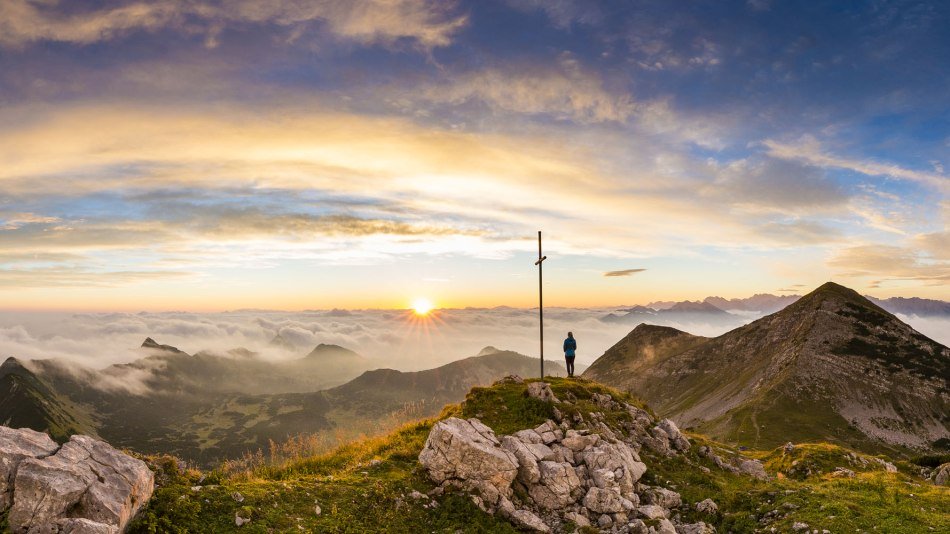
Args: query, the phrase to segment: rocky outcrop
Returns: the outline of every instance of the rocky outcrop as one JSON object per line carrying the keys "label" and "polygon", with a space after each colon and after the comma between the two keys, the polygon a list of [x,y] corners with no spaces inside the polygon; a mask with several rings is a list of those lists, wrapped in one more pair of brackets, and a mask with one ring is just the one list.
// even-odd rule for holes
{"label": "rocky outcrop", "polygon": [[[706,523],[679,525],[676,510],[684,505],[680,495],[669,489],[640,483],[648,468],[639,455],[642,445],[648,441],[664,454],[681,454],[690,448],[690,442],[669,419],[658,422],[644,410],[616,400],[607,394],[596,394],[590,400],[600,408],[624,415],[621,422],[609,423],[603,412],[584,414],[571,408],[570,395],[558,403],[564,410],[554,409],[555,420],[499,437],[477,419],[448,418],[434,426],[419,457],[430,478],[443,488],[458,488],[467,492],[482,509],[505,517],[520,529],[536,532],[566,532],[566,525],[587,526],[606,532],[631,533],[678,532],[681,527],[687,532],[714,532]],[[548,384],[531,391],[532,382],[526,385],[526,394],[556,402]]]}
{"label": "rocky outcrop", "polygon": [[476,492],[482,500],[479,505],[492,510],[496,509],[501,498],[507,498],[511,492],[511,483],[518,474],[519,462],[514,454],[502,448],[493,431],[476,419],[465,420],[453,417],[437,423],[430,432],[419,459],[428,472],[430,478],[437,483]]}
{"label": "rocky outcrop", "polygon": [[560,402],[555,396],[548,383],[544,382],[532,382],[528,384],[527,393],[528,396],[534,398],[547,402],[552,402],[556,403]]}
{"label": "rocky outcrop", "polygon": [[18,468],[22,461],[29,458],[39,458],[48,456],[54,453],[59,447],[47,434],[28,429],[14,429],[6,427],[0,427],[0,510],[7,510],[13,502],[14,479]]}
{"label": "rocky outcrop", "polygon": [[13,533],[78,533],[89,534],[122,532],[132,518],[151,496],[154,485],[154,476],[145,463],[120,452],[106,443],[87,436],[75,435],[60,448],[46,435],[29,430],[0,427],[0,484],[4,484],[0,512],[9,509],[8,518],[9,527]]}
{"label": "rocky outcrop", "polygon": [[934,472],[933,476],[933,480],[936,485],[950,486],[950,463],[944,463],[937,468]]}

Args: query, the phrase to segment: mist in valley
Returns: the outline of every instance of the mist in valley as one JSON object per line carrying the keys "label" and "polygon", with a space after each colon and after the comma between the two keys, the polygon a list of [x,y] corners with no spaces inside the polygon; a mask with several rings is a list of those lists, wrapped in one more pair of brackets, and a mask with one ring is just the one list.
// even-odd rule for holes
{"label": "mist in valley", "polygon": [[[4,358],[12,356],[24,360],[62,359],[96,369],[137,360],[149,354],[140,347],[146,336],[191,354],[207,351],[226,356],[232,349],[243,348],[256,353],[259,359],[281,361],[304,357],[319,344],[339,345],[365,356],[369,367],[414,371],[432,368],[475,355],[487,345],[536,357],[538,353],[538,309],[502,308],[437,310],[424,318],[404,310],[333,310],[294,312],[247,311],[212,313],[117,313],[95,314],[59,313],[0,313],[0,353]],[[545,310],[545,359],[562,360],[561,343],[567,332],[572,331],[579,342],[578,363],[587,366],[636,326],[636,322],[616,323],[601,320],[615,308],[551,308]],[[755,313],[737,312],[725,321],[673,320],[646,321],[671,326],[697,335],[716,336],[762,316]],[[902,320],[941,344],[950,344],[950,318],[897,315]]]}

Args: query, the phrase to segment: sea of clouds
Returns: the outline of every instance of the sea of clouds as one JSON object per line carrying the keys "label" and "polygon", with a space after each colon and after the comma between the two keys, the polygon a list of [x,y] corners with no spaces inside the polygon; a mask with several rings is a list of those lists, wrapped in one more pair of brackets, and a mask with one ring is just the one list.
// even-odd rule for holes
{"label": "sea of clouds", "polygon": [[[107,313],[101,314],[0,312],[0,356],[27,359],[63,358],[94,368],[132,361],[143,356],[140,345],[147,336],[161,343],[175,346],[191,354],[204,350],[219,352],[241,347],[260,353],[262,357],[276,359],[302,357],[320,343],[335,344],[354,350],[369,359],[372,366],[410,371],[430,368],[477,354],[484,347],[489,346],[537,357],[539,349],[538,313],[536,309],[497,308],[437,310],[428,318],[420,318],[405,310],[330,310],[295,312],[245,311],[214,313]],[[573,331],[579,343],[578,363],[589,364],[628,333],[634,325],[602,322],[601,317],[616,310],[604,308],[584,309],[553,308],[545,310],[545,358],[561,360],[561,343],[568,331]],[[900,317],[926,335],[944,344],[950,343],[950,319]],[[710,336],[718,335],[755,318],[747,314],[737,318],[734,325],[715,325],[698,322],[670,325],[695,334]],[[273,346],[271,342],[277,334],[296,348],[287,350]]]}

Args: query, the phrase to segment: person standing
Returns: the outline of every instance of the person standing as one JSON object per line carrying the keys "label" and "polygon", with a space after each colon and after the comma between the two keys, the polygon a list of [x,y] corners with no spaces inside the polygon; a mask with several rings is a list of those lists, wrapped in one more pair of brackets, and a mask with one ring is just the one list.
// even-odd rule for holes
{"label": "person standing", "polygon": [[572,332],[568,332],[567,337],[564,341],[563,348],[565,354],[566,366],[569,378],[574,376],[574,363],[576,354],[577,344]]}

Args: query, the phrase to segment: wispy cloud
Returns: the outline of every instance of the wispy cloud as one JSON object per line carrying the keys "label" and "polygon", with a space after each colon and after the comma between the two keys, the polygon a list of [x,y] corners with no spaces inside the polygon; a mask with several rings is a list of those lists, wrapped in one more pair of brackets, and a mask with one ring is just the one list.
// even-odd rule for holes
{"label": "wispy cloud", "polygon": [[526,114],[546,114],[558,118],[565,118],[583,123],[611,121],[624,122],[638,109],[632,97],[624,92],[611,92],[606,89],[598,74],[584,69],[575,58],[566,53],[561,55],[556,66],[545,67],[531,64],[490,68],[454,75],[450,81],[431,85],[413,93],[427,102],[450,104],[454,106],[473,103],[480,103],[500,112],[512,112]]}
{"label": "wispy cloud", "polygon": [[629,269],[605,272],[602,276],[609,277],[626,277],[631,276],[638,273],[646,271],[646,268],[637,268],[633,269]]}
{"label": "wispy cloud", "polygon": [[21,46],[31,42],[44,40],[85,44],[114,39],[136,31],[153,32],[168,28],[186,33],[203,32],[206,36],[206,44],[213,47],[222,28],[232,24],[270,24],[302,31],[306,24],[324,23],[333,34],[342,38],[364,43],[392,44],[402,38],[409,38],[425,48],[450,44],[452,35],[467,22],[466,16],[454,14],[454,4],[421,0],[374,0],[297,2],[289,0],[263,2],[244,0],[233,2],[160,0],[151,2],[129,1],[92,10],[73,9],[67,2],[32,2],[28,0],[8,0],[0,4],[0,45]]}
{"label": "wispy cloud", "polygon": [[762,141],[769,155],[776,158],[798,161],[821,167],[848,170],[871,176],[878,176],[889,177],[921,183],[938,189],[942,191],[950,191],[950,178],[940,173],[910,169],[894,164],[868,160],[854,159],[832,155],[824,150],[818,140],[811,136],[804,136],[796,143],[785,143],[769,139]]}

